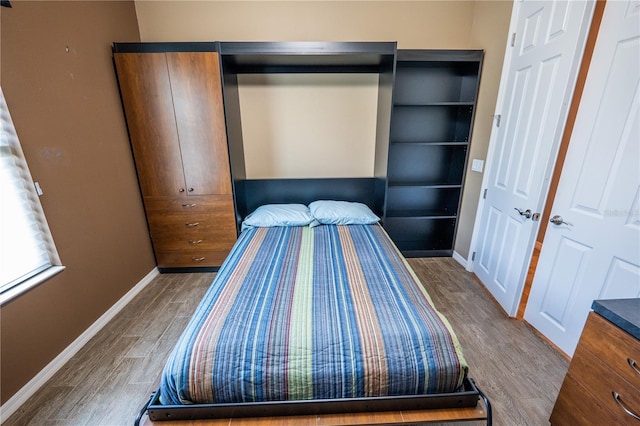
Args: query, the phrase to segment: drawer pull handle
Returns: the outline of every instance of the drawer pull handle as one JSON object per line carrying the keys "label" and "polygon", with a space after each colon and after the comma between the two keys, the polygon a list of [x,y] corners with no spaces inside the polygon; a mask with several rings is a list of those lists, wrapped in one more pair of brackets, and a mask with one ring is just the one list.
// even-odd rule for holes
{"label": "drawer pull handle", "polygon": [[640,370],[636,361],[630,358],[628,358],[627,361],[630,366],[636,373],[640,375]]}
{"label": "drawer pull handle", "polygon": [[185,208],[192,208],[197,206],[197,204],[193,203],[189,204],[182,204],[182,207]]}
{"label": "drawer pull handle", "polygon": [[640,420],[640,415],[637,414],[632,411],[627,407],[625,405],[622,401],[619,394],[617,392],[613,391],[612,390],[612,395],[616,403],[630,416],[636,419],[636,420]]}
{"label": "drawer pull handle", "polygon": [[204,240],[200,239],[198,240],[191,240],[187,241],[192,245],[197,245],[199,244]]}
{"label": "drawer pull handle", "polygon": [[192,261],[195,262],[203,262],[205,259],[205,257],[192,257]]}
{"label": "drawer pull handle", "polygon": [[199,222],[194,222],[192,223],[185,223],[185,226],[190,227],[195,227],[199,225]]}

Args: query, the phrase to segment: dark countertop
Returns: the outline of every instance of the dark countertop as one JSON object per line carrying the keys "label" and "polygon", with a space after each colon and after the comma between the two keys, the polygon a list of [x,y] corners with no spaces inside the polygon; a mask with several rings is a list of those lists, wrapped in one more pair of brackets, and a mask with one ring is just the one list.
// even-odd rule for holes
{"label": "dark countertop", "polygon": [[595,300],[592,305],[592,309],[597,313],[636,338],[640,340],[640,298],[635,298],[631,299]]}

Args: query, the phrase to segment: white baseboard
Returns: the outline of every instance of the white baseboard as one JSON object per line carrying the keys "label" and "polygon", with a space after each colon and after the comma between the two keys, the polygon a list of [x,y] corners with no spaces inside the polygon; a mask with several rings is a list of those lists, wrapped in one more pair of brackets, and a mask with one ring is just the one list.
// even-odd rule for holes
{"label": "white baseboard", "polygon": [[454,260],[455,260],[459,263],[466,269],[467,269],[467,259],[466,259],[459,254],[458,252],[454,251],[452,256]]}
{"label": "white baseboard", "polygon": [[32,396],[59,370],[92,338],[110,321],[141,291],[159,274],[158,268],[154,268],[128,292],[86,330],[74,341],[13,396],[0,407],[0,423],[4,422]]}

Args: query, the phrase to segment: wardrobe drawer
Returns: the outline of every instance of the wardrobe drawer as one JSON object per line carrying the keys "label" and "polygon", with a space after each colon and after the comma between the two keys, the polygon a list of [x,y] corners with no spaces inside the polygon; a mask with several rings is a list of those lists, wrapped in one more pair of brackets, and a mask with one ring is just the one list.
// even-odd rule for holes
{"label": "wardrobe drawer", "polygon": [[156,258],[159,268],[203,267],[220,266],[229,253],[229,249],[220,249],[218,250],[184,250],[172,251],[156,250]]}
{"label": "wardrobe drawer", "polygon": [[218,227],[209,227],[182,229],[178,223],[173,229],[152,231],[152,237],[154,248],[159,251],[199,250],[225,250],[229,251],[236,239],[235,230]]}
{"label": "wardrobe drawer", "polygon": [[236,234],[235,227],[225,225],[225,222],[220,222],[209,216],[204,215],[196,218],[180,218],[176,219],[162,218],[148,221],[153,240],[155,244],[165,241],[175,240],[206,239],[214,240],[219,239],[235,241]]}
{"label": "wardrobe drawer", "polygon": [[191,241],[204,240],[232,245],[236,240],[235,217],[232,198],[228,196],[201,196],[203,197],[176,198],[145,198],[145,205],[147,212],[147,219],[154,243],[164,246],[173,242],[182,242],[187,243]]}
{"label": "wardrobe drawer", "polygon": [[596,313],[590,312],[587,322],[583,331],[578,349],[583,347],[605,363],[611,370],[639,389],[640,389],[640,371],[633,370],[632,363],[640,370],[640,341],[616,326]]}
{"label": "wardrobe drawer", "polygon": [[211,196],[155,197],[145,197],[144,201],[148,222],[157,263],[160,268],[175,268],[220,266],[230,251],[237,238],[235,223],[235,213],[232,197],[227,195],[213,195]]}
{"label": "wardrobe drawer", "polygon": [[228,220],[229,217],[235,218],[233,202],[232,196],[224,195],[214,195],[210,196],[170,197],[145,197],[144,202],[147,215],[150,220],[160,220],[164,219],[169,220],[187,217],[192,218],[204,216],[218,218],[221,220]]}

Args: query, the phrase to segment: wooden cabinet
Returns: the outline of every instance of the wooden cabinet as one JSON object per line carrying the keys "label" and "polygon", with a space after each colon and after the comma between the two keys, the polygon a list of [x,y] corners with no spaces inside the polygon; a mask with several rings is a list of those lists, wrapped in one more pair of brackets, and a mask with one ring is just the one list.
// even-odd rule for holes
{"label": "wooden cabinet", "polygon": [[123,53],[115,52],[114,58],[140,186],[157,263],[159,268],[208,267],[220,266],[237,237],[226,135],[218,52],[189,52]]}
{"label": "wooden cabinet", "polygon": [[396,244],[405,256],[448,256],[452,254],[467,160],[467,156],[478,90],[483,51],[398,50],[394,83],[387,174],[388,182],[384,226]]}
{"label": "wooden cabinet", "polygon": [[572,425],[636,425],[640,424],[640,418],[633,418],[640,415],[640,340],[622,330],[596,313],[591,312],[589,316],[555,404],[550,420],[553,426]]}

